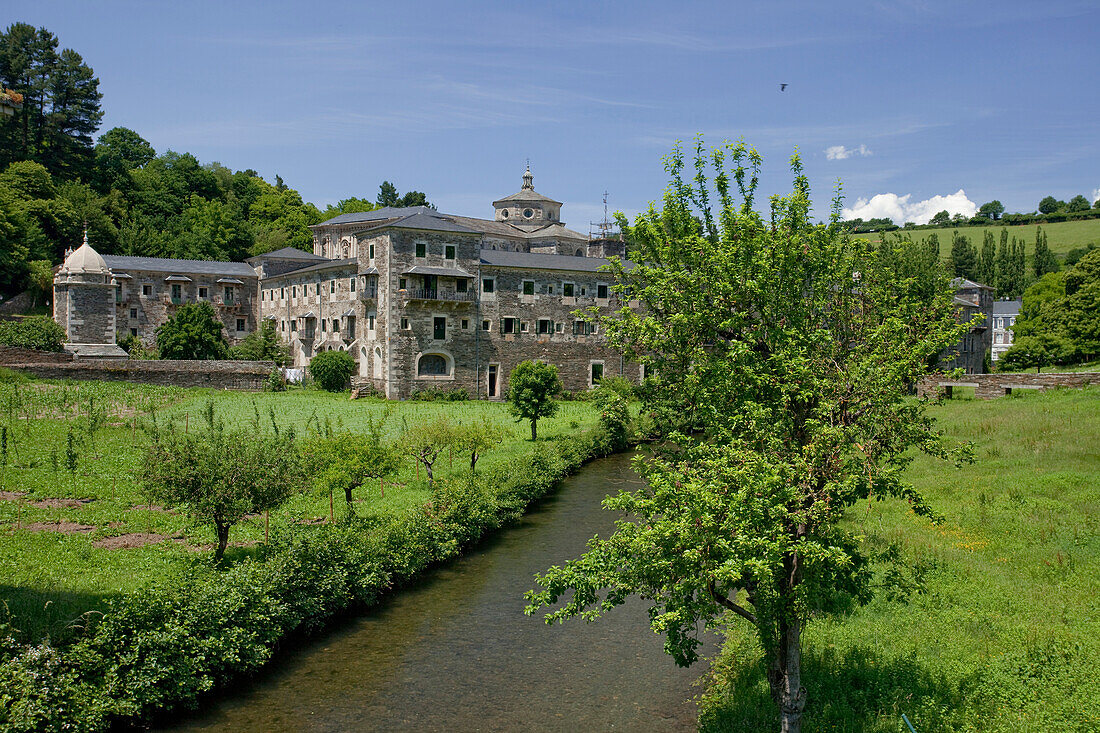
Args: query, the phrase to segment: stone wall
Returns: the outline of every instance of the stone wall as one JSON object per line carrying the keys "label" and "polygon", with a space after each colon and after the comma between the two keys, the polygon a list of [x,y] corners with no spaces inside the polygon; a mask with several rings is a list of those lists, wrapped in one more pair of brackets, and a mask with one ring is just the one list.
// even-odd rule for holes
{"label": "stone wall", "polygon": [[62,352],[50,352],[6,346],[0,346],[0,366],[7,366],[15,364],[60,364],[71,363],[75,360],[73,354]]}
{"label": "stone wall", "polygon": [[159,361],[83,359],[77,362],[8,362],[6,366],[42,379],[61,379],[118,381],[181,387],[204,387],[237,390],[261,390],[274,367],[273,361]]}
{"label": "stone wall", "polygon": [[991,399],[1009,394],[1014,390],[1019,391],[1027,389],[1044,391],[1055,388],[1079,388],[1092,384],[1100,385],[1100,372],[1082,372],[1080,373],[1043,373],[1037,374],[1023,373],[967,374],[957,380],[946,379],[941,375],[927,376],[919,382],[917,392],[920,397],[934,396],[938,394],[949,396],[954,387],[965,386],[974,386],[975,396],[980,399]]}
{"label": "stone wall", "polygon": [[[223,324],[225,335],[230,346],[238,344],[250,333],[258,329],[258,310],[255,301],[258,296],[258,281],[256,277],[242,278],[244,285],[219,283],[220,275],[188,275],[189,282],[170,282],[165,280],[165,272],[155,271],[127,270],[128,278],[121,278],[117,298],[113,296],[118,338],[133,334],[148,346],[154,345],[156,329],[172,318],[183,304],[206,302],[211,304],[219,321]],[[172,299],[172,284],[179,285],[180,298]],[[229,287],[232,297],[226,300],[224,290]]]}

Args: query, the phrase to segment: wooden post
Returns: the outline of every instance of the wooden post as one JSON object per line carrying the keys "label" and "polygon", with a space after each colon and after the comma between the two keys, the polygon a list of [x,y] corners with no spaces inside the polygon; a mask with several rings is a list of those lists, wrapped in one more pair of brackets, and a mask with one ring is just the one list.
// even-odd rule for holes
{"label": "wooden post", "polygon": [[189,433],[188,432],[189,420],[189,413],[185,413],[185,434]]}
{"label": "wooden post", "polygon": [[381,497],[384,498],[384,477],[380,477],[380,487]]}
{"label": "wooden post", "polygon": [[329,492],[330,496],[330,523],[334,523],[334,516],[333,493],[331,487]]}
{"label": "wooden post", "polygon": [[265,510],[265,545],[269,544],[269,510]]}

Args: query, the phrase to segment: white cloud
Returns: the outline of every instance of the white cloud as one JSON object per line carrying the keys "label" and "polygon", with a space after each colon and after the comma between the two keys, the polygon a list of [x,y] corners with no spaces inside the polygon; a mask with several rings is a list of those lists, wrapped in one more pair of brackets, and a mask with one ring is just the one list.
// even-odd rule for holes
{"label": "white cloud", "polygon": [[1093,191],[1092,195],[1092,199],[1094,203],[1098,201],[1100,201],[1100,188],[1098,188]]}
{"label": "white cloud", "polygon": [[872,155],[872,151],[867,148],[866,145],[861,144],[858,148],[847,148],[843,145],[830,146],[824,151],[828,160],[843,160],[856,155],[862,157],[866,157]]}
{"label": "white cloud", "polygon": [[854,219],[889,218],[899,225],[909,222],[925,224],[938,212],[945,210],[951,215],[962,214],[969,218],[977,213],[978,206],[967,197],[963,189],[959,189],[956,193],[947,195],[937,195],[921,201],[910,203],[911,194],[900,196],[893,193],[877,194],[869,199],[857,198],[853,206],[842,210],[842,219]]}

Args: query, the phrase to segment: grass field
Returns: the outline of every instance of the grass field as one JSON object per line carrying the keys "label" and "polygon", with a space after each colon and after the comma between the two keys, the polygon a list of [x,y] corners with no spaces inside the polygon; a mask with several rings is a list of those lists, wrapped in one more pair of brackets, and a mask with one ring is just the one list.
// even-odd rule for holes
{"label": "grass field", "polygon": [[[905,712],[918,731],[1100,731],[1100,489],[1100,389],[1043,393],[985,401],[952,400],[932,410],[949,435],[975,443],[977,462],[958,470],[922,455],[910,469],[914,483],[947,519],[940,527],[915,517],[902,502],[884,502],[852,508],[848,525],[864,536],[865,547],[879,558],[876,600],[847,618],[813,621],[805,637],[804,680],[809,694],[804,731],[905,731],[901,716]],[[758,655],[744,627],[738,627],[716,668],[717,679],[704,706],[704,731],[751,731],[779,729]]]}
{"label": "grass field", "polygon": [[[1090,243],[1095,243],[1100,247],[1100,219],[1063,222],[1041,225],[1048,238],[1048,245],[1053,252],[1062,258],[1072,249],[1086,246]],[[1027,252],[1029,257],[1034,254],[1034,245],[1036,225],[1027,225],[1003,227],[999,225],[987,227],[961,227],[957,229],[962,235],[969,237],[972,243],[980,249],[986,231],[991,231],[999,244],[1001,228],[1007,228],[1010,237],[1014,236],[1027,244]],[[949,257],[952,238],[955,228],[913,230],[910,234],[914,241],[923,241],[933,234],[937,235],[940,243],[941,255],[945,260]],[[876,242],[880,241],[881,236],[878,232],[855,235]]]}
{"label": "grass field", "polygon": [[[442,413],[459,423],[486,415],[504,425],[510,437],[478,462],[479,472],[530,452],[529,427],[508,417],[503,404],[482,402],[390,403],[374,400],[349,401],[347,395],[308,390],[255,394],[142,386],[104,382],[12,384],[0,382],[0,427],[7,429],[6,461],[0,474],[0,570],[0,597],[25,638],[62,637],[71,620],[112,596],[132,591],[158,577],[185,572],[196,563],[210,563],[214,536],[212,528],[192,525],[185,516],[150,505],[134,478],[150,439],[142,428],[153,409],[160,429],[195,430],[202,422],[201,411],[208,400],[214,399],[216,414],[228,424],[271,431],[273,419],[282,431],[293,427],[299,436],[323,426],[356,429],[390,409],[385,429],[394,438],[408,426]],[[378,486],[359,491],[358,513],[404,512],[420,506],[429,496],[426,482],[409,460],[381,498]],[[270,515],[270,529],[329,519],[329,496],[308,493],[294,497],[283,509]],[[592,426],[598,416],[590,404],[564,402],[555,418],[539,420],[540,442]],[[265,538],[265,517],[255,517],[232,528],[229,561],[252,553],[251,547]],[[443,456],[436,465],[436,475],[468,471],[468,458]],[[75,471],[65,470],[70,427],[77,456]],[[100,414],[104,426],[89,435],[89,414]],[[345,512],[342,497],[336,497],[335,514]]]}

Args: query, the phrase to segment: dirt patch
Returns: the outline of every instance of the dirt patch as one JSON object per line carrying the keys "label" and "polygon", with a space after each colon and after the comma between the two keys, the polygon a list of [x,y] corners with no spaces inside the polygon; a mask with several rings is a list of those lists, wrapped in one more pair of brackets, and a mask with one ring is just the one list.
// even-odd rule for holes
{"label": "dirt patch", "polygon": [[23,525],[23,529],[29,531],[47,531],[58,532],[68,534],[85,533],[94,531],[96,527],[68,521],[62,521],[58,522],[39,522]]}
{"label": "dirt patch", "polygon": [[312,518],[305,518],[297,520],[297,524],[302,525],[319,525],[323,524],[327,522],[327,517],[314,517]]}
{"label": "dirt patch", "polygon": [[18,501],[26,496],[25,492],[5,491],[0,491],[0,500],[9,501]]}
{"label": "dirt patch", "polygon": [[40,508],[80,508],[96,500],[94,499],[71,499],[50,498],[42,500],[27,502],[31,505]]}
{"label": "dirt patch", "polygon": [[153,544],[168,540],[167,536],[154,533],[140,533],[128,533],[116,536],[102,538],[93,542],[93,546],[105,549],[132,549],[141,547],[149,544]]}
{"label": "dirt patch", "polygon": [[133,511],[149,511],[160,512],[174,515],[178,513],[175,510],[162,508],[162,506],[148,504],[150,505],[136,505],[130,508]]}

